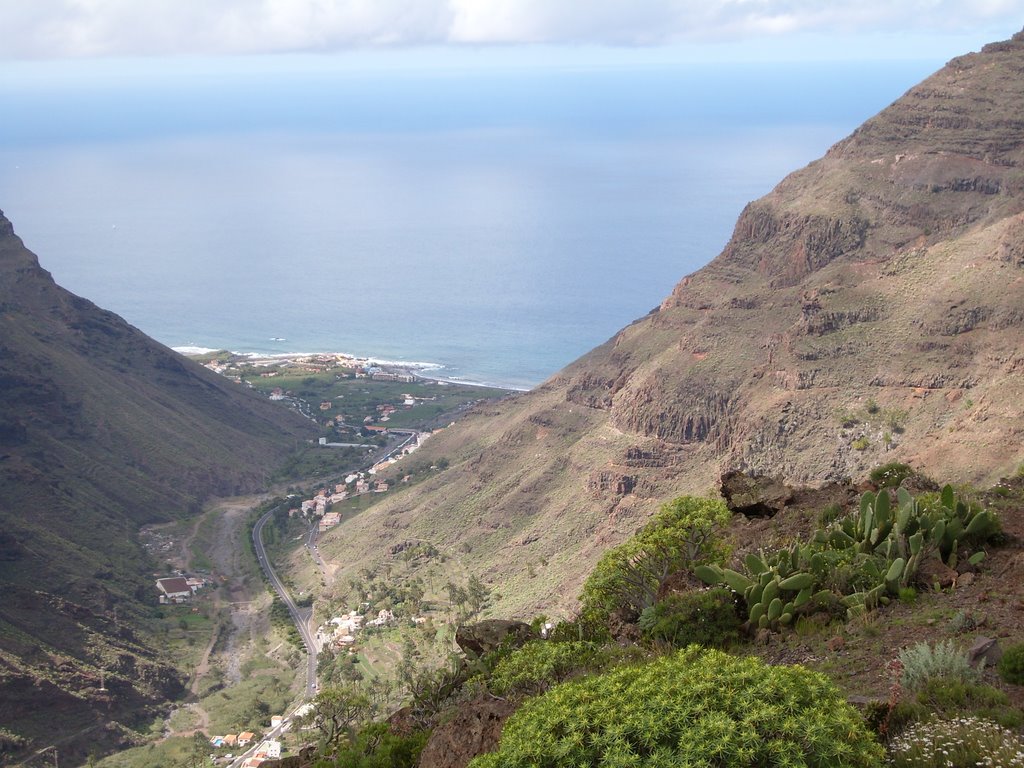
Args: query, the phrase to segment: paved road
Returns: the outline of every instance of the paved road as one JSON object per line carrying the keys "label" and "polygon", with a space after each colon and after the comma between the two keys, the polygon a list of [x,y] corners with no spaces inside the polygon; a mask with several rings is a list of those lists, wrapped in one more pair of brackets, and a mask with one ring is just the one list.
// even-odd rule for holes
{"label": "paved road", "polygon": [[[317,656],[319,649],[311,626],[312,608],[301,608],[295,603],[287,589],[272,567],[262,540],[262,531],[275,512],[288,504],[287,502],[270,509],[261,516],[253,528],[252,534],[254,549],[258,562],[273,587],[284,603],[303,640],[307,653],[306,682],[303,699],[308,700],[315,696],[317,689]],[[417,437],[419,433],[414,430],[389,430],[406,436],[396,447],[370,458],[364,469],[392,455]],[[305,544],[317,565],[322,569],[326,566],[319,554],[317,545],[318,531],[318,522],[314,521]],[[281,725],[265,734],[262,740],[271,739],[289,728],[293,714],[287,717]],[[258,740],[250,749],[235,758],[228,768],[238,768],[247,756],[253,753],[260,742]]]}
{"label": "paved road", "polygon": [[277,593],[285,604],[303,640],[307,653],[307,668],[305,692],[305,699],[311,698],[315,693],[317,685],[316,670],[318,649],[313,632],[309,625],[313,608],[301,608],[297,606],[290,594],[274,570],[266,553],[262,538],[263,528],[274,513],[284,505],[280,505],[269,510],[260,517],[253,529],[253,542],[257,560]]}

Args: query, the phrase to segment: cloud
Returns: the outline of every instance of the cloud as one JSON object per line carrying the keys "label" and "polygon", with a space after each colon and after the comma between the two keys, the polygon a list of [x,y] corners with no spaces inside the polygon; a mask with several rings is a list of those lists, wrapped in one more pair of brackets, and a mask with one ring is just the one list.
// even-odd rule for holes
{"label": "cloud", "polygon": [[130,55],[229,54],[343,50],[353,48],[457,44],[586,44],[635,46],[746,40],[804,33],[843,35],[882,32],[903,33],[954,33],[982,29],[1014,30],[1024,19],[1024,0],[0,0],[0,56],[11,58],[55,58]]}

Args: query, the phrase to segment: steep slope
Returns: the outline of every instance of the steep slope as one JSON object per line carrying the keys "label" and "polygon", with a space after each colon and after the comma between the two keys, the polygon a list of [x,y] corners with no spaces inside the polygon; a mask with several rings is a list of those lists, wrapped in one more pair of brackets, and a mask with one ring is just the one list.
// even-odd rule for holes
{"label": "steep slope", "polygon": [[[139,723],[151,706],[180,690],[180,681],[138,630],[137,620],[156,600],[150,569],[135,535],[141,525],[181,517],[196,510],[204,497],[259,488],[262,468],[279,460],[307,430],[302,420],[172,352],[118,318],[57,286],[13,232],[12,224],[0,214],[0,473],[0,723],[11,732],[37,741],[109,721],[108,735],[90,733],[89,740],[101,750],[105,738],[118,740],[116,723]],[[109,694],[96,693],[102,672]]]}
{"label": "steep slope", "polygon": [[428,443],[431,454],[448,457],[452,468],[341,526],[323,548],[343,563],[339,583],[404,539],[427,538],[489,581],[499,596],[494,611],[514,615],[571,611],[581,581],[601,551],[634,530],[662,501],[680,492],[705,492],[728,468],[772,475],[802,485],[864,475],[873,465],[903,460],[947,481],[992,481],[1024,460],[1024,118],[1024,33],[1013,38],[953,61],[742,213],[729,244],[708,266],[682,280],[657,310],[640,319],[527,395],[476,414]]}

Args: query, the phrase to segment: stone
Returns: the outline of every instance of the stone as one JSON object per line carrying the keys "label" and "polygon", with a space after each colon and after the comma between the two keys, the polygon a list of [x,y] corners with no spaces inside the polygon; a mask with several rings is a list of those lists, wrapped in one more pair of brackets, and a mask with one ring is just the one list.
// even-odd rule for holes
{"label": "stone", "polygon": [[743,514],[748,517],[772,517],[792,501],[794,490],[777,479],[763,476],[756,477],[737,471],[729,471],[722,476],[720,486],[727,505],[731,511]]}
{"label": "stone", "polygon": [[507,718],[515,710],[515,705],[508,701],[487,696],[459,706],[453,715],[434,728],[420,756],[418,768],[465,768],[474,757],[492,751],[497,748],[502,729]]}
{"label": "stone", "polygon": [[997,640],[993,638],[983,637],[979,637],[974,642],[968,652],[968,661],[973,666],[981,664],[985,666],[995,666],[1000,661],[1003,652]]}
{"label": "stone", "polygon": [[467,655],[481,657],[498,648],[507,641],[513,647],[519,647],[536,636],[529,624],[519,621],[492,619],[482,621],[475,624],[460,626],[456,632],[456,642]]}

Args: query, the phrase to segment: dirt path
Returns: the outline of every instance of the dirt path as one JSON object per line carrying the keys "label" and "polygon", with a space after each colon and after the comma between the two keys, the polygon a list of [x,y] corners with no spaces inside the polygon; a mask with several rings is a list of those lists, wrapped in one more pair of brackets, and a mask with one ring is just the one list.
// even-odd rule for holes
{"label": "dirt path", "polygon": [[257,611],[253,601],[254,595],[264,592],[261,583],[251,584],[251,569],[243,561],[245,554],[244,538],[245,532],[244,522],[247,512],[261,500],[257,497],[242,497],[219,502],[215,508],[219,514],[215,526],[214,546],[208,554],[221,580],[218,597],[231,607],[230,623],[226,627],[227,635],[224,658],[226,676],[228,684],[237,684],[242,678],[241,665],[245,650],[255,642],[255,636]]}
{"label": "dirt path", "polygon": [[[213,546],[206,554],[212,564],[216,586],[211,597],[214,615],[222,616],[226,608],[231,614],[218,622],[193,672],[188,687],[191,696],[198,697],[204,681],[215,667],[223,665],[229,685],[237,683],[242,679],[241,667],[243,657],[256,640],[258,612],[252,598],[262,592],[262,584],[252,579],[252,568],[246,563],[245,522],[247,512],[262,501],[260,497],[240,497],[217,501],[195,520],[178,548],[181,567],[191,570],[192,547],[200,527],[211,515],[215,517]],[[190,736],[197,730],[208,733],[210,725],[209,714],[198,701],[191,701],[169,714],[165,732],[161,740],[172,737]],[[192,713],[195,721],[186,729],[174,730],[170,727],[171,718],[178,710],[186,710]],[[214,653],[219,641],[223,641],[224,650]]]}

